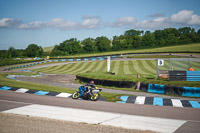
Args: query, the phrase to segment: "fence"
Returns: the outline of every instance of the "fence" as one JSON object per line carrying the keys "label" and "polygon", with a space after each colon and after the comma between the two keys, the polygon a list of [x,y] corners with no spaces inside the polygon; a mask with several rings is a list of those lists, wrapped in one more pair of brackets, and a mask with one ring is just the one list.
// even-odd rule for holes
{"label": "fence", "polygon": [[[195,74],[197,75],[193,74],[196,72],[189,72],[188,70],[190,69],[188,68],[193,68],[194,70],[195,71],[200,71],[200,59],[198,58],[171,58],[167,59],[163,59],[163,63],[162,65],[158,65],[157,69],[157,73],[158,77],[168,78],[170,73],[172,75],[178,75],[176,74],[174,73],[178,72],[178,74],[179,72],[179,76],[177,76],[177,80],[178,82],[178,77],[179,79],[184,78],[182,77],[180,75],[181,74],[181,75],[188,75],[187,78],[189,80],[184,79],[184,81],[196,81],[197,78],[199,74]],[[182,72],[184,71],[186,72],[184,74],[182,73],[183,74],[180,73]],[[171,76],[172,79],[175,76]],[[185,79],[186,77],[186,76],[184,77]],[[187,73],[186,71],[188,71]]]}

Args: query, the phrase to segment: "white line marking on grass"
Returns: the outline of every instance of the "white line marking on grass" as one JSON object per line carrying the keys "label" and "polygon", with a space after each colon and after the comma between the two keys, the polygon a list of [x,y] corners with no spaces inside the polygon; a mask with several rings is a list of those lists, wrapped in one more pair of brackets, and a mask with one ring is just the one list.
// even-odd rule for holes
{"label": "white line marking on grass", "polygon": [[[115,61],[115,65],[113,69],[113,72],[117,74],[119,73],[119,71],[118,73],[120,61]],[[111,63],[112,63],[112,62],[111,61]]]}
{"label": "white line marking on grass", "polygon": [[94,71],[98,71],[103,67],[104,61],[100,61],[99,65],[96,67]]}
{"label": "white line marking on grass", "polygon": [[133,66],[137,73],[142,74],[147,74],[147,73],[140,69],[140,68],[139,64],[137,60],[135,60],[137,61],[133,60],[134,65]]}
{"label": "white line marking on grass", "polygon": [[124,73],[127,74],[132,74],[132,73],[129,68],[129,61],[124,61]]}

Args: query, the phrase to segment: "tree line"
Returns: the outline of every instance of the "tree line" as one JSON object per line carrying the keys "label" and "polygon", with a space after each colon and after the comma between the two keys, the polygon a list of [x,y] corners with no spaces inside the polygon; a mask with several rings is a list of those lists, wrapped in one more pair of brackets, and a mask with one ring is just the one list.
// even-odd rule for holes
{"label": "tree line", "polygon": [[9,59],[18,57],[22,58],[23,57],[40,57],[44,55],[44,52],[41,46],[39,46],[36,44],[31,44],[25,49],[16,49],[13,47],[9,47],[8,50],[0,50],[0,58],[5,59]]}
{"label": "tree line", "polygon": [[66,55],[72,55],[82,53],[90,53],[101,52],[114,51],[127,50],[136,49],[153,48],[166,46],[175,45],[179,45],[192,43],[196,43],[200,42],[200,29],[196,32],[194,28],[188,27],[184,27],[179,29],[173,28],[168,28],[161,30],[156,30],[153,32],[149,31],[143,32],[145,31],[135,30],[133,29],[125,31],[126,32],[122,35],[118,36],[114,36],[112,40],[110,40],[106,37],[102,36],[95,39],[91,38],[87,38],[80,42],[76,38],[72,38],[63,42],[58,45],[56,45],[50,54],[51,56]]}
{"label": "tree line", "polygon": [[16,50],[12,47],[7,50],[3,51],[1,49],[0,53],[4,52],[6,53],[7,51],[7,58],[12,57],[18,57],[22,56],[31,57],[51,55],[52,56],[71,55],[89,53],[97,53],[101,52],[114,51],[127,50],[136,49],[153,48],[174,45],[179,45],[193,43],[199,43],[200,41],[200,29],[196,31],[195,30],[194,28],[188,27],[185,27],[181,28],[166,28],[162,30],[155,30],[154,32],[148,31],[145,32],[141,30],[136,30],[132,29],[125,31],[123,35],[118,36],[114,36],[112,40],[109,40],[107,37],[103,36],[95,38],[87,38],[82,41],[77,40],[76,38],[72,38],[64,41],[58,45],[55,45],[54,49],[49,53],[47,53],[43,52],[42,47],[38,46],[35,44],[31,44],[24,50]]}

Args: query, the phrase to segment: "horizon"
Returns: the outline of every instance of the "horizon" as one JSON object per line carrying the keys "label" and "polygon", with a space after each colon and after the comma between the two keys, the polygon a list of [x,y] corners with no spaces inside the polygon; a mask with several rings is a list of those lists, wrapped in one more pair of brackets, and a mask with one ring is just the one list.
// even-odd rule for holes
{"label": "horizon", "polygon": [[83,1],[79,0],[41,0],[17,0],[19,1],[11,0],[0,1],[0,50],[6,50],[10,47],[14,47],[16,49],[25,49],[30,44],[36,44],[43,47],[49,47],[57,45],[71,38],[76,38],[81,41],[84,39],[89,37],[94,38],[102,36],[107,36],[110,40],[114,36],[122,35],[127,30],[131,29],[147,31],[163,30],[165,28],[171,28],[190,27],[196,30],[200,29],[200,14],[198,5],[200,5],[200,1],[196,0],[186,1],[188,0],[175,0],[177,1],[169,0],[164,1],[154,0],[111,0],[107,1],[105,0],[97,1],[87,0]]}

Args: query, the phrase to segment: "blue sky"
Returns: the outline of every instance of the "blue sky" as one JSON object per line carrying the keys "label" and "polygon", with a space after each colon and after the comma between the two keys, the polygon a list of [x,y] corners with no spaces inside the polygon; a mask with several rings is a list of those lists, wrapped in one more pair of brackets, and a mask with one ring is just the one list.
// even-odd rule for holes
{"label": "blue sky", "polygon": [[167,27],[176,27],[174,28],[189,26],[199,30],[200,26],[200,7],[199,9],[200,1],[198,0],[0,0],[0,49],[7,49],[12,46],[17,49],[25,49],[30,44],[34,43],[43,47],[56,45],[70,38],[77,38],[79,41],[89,37],[95,38],[99,36],[107,36],[110,40],[114,36],[123,34],[126,30],[130,29],[145,30],[143,31],[149,30],[153,31],[159,29],[163,29]]}

